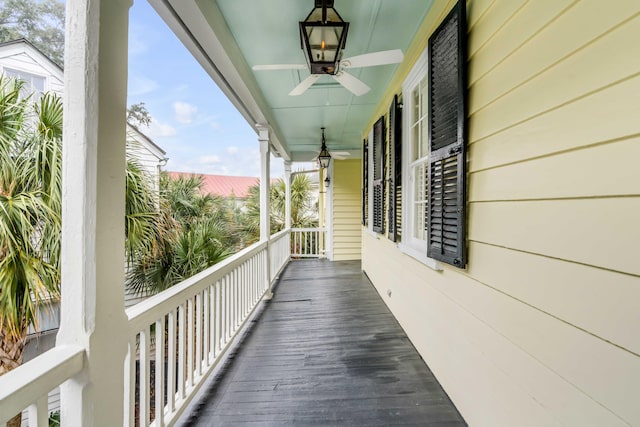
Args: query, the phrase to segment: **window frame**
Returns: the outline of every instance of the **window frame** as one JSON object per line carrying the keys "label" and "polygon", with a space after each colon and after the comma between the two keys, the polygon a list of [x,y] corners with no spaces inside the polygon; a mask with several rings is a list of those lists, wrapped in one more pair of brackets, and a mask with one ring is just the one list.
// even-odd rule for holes
{"label": "window frame", "polygon": [[[412,139],[412,120],[413,100],[412,93],[424,79],[428,80],[428,47],[426,47],[407,76],[402,85],[403,112],[402,123],[403,130],[402,137],[402,173],[403,177],[402,194],[402,239],[398,246],[401,251],[422,263],[435,270],[443,270],[440,262],[427,256],[428,241],[415,238],[414,206],[416,183],[416,178],[412,173],[413,163],[412,158],[413,152]],[[425,158],[426,167],[429,159]]]}
{"label": "window frame", "polygon": [[[9,78],[22,80],[25,84],[24,91],[28,97],[33,94],[32,101],[37,102],[48,89],[48,80],[47,76],[15,68],[4,66],[2,70],[5,77]],[[42,79],[43,83],[43,90],[41,91],[33,88],[33,79],[35,78]],[[10,76],[8,73],[15,74]],[[25,77],[29,77],[28,81]]]}

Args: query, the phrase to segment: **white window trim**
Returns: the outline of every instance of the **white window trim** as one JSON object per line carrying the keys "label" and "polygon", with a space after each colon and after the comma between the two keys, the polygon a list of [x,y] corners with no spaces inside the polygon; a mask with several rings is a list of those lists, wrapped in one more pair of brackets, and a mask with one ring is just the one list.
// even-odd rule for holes
{"label": "white window trim", "polygon": [[442,264],[434,259],[427,257],[427,242],[413,238],[414,219],[413,214],[414,184],[411,178],[411,132],[407,131],[411,128],[412,92],[428,73],[428,49],[426,47],[403,83],[402,87],[403,109],[403,129],[407,130],[402,134],[402,174],[404,178],[402,188],[402,241],[397,245],[401,251],[429,267],[435,270],[442,270]]}
{"label": "white window trim", "polygon": [[41,92],[41,96],[49,91],[49,80],[48,76],[38,73],[34,73],[33,71],[16,68],[4,66],[2,68],[2,72],[6,77],[8,72],[23,74],[28,75],[32,77],[42,78],[44,80],[43,91]]}

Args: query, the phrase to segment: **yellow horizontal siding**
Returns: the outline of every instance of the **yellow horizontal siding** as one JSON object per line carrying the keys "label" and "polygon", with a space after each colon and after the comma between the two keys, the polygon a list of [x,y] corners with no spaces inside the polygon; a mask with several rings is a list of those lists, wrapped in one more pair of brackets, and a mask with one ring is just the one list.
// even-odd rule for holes
{"label": "yellow horizontal siding", "polygon": [[[584,149],[566,152],[555,155],[471,173],[469,179],[469,198],[470,202],[505,200],[547,199],[577,197],[603,197],[632,195],[637,193],[640,176],[640,168],[637,163],[640,158],[640,137],[616,141],[612,143],[588,147]],[[608,170],[606,174],[595,173],[604,169]]]}
{"label": "yellow horizontal siding", "polygon": [[[637,364],[628,353],[606,344],[596,337],[575,328],[535,308],[453,269],[438,272],[422,266],[418,262],[396,250],[395,245],[386,238],[376,239],[365,232],[363,236],[365,252],[363,259],[365,271],[438,379],[470,425],[507,426],[541,426],[562,424],[574,426],[624,426],[624,422],[590,395],[582,391],[564,376],[581,377],[580,382],[591,381],[589,388],[601,387],[603,391],[615,386],[611,397],[630,396],[634,386],[632,381],[638,381]],[[632,399],[627,397],[622,400],[628,405]],[[548,360],[555,356],[561,360]]]}
{"label": "yellow horizontal siding", "polygon": [[[640,101],[640,51],[637,45],[640,32],[640,1],[618,0],[604,6],[600,0],[468,0],[469,39],[468,268],[462,271],[446,265],[436,272],[400,251],[392,241],[363,232],[363,268],[470,425],[640,425],[640,339],[640,263],[638,215],[640,211]],[[406,59],[411,64],[425,45],[425,40],[452,7],[453,1],[436,1]],[[369,124],[387,111],[392,94],[401,92],[401,84],[411,65],[404,62]]]}
{"label": "yellow horizontal siding", "polygon": [[640,275],[640,270],[638,242],[640,242],[640,225],[638,221],[640,210],[640,197],[627,197],[625,198],[591,199],[572,199],[568,200],[477,203],[471,205],[469,216],[469,227],[468,236],[470,240],[503,246],[596,266],[636,275]]}
{"label": "yellow horizontal siding", "polygon": [[360,232],[361,224],[361,161],[357,159],[335,161],[332,181],[333,185],[333,236],[332,247],[334,260],[346,260],[361,259],[361,236]]}
{"label": "yellow horizontal siding", "polygon": [[[567,105],[513,126],[480,141],[470,140],[469,156],[471,160],[469,168],[474,171],[509,163],[531,159],[552,154],[637,135],[640,131],[638,120],[632,117],[634,109],[628,99],[630,94],[640,93],[640,76],[608,87],[604,90],[589,95]],[[473,130],[473,119],[469,128]]]}
{"label": "yellow horizontal siding", "polygon": [[[637,278],[627,274],[617,273],[591,266],[543,256],[534,256],[530,253],[471,241],[469,245],[469,257],[470,263],[468,271],[477,281],[515,299],[535,307],[545,313],[551,313],[560,320],[617,344],[633,353],[640,354],[640,342],[637,328],[624,325],[640,325],[640,311],[637,306],[640,299],[640,289]],[[514,281],[513,270],[518,272],[518,279]]]}

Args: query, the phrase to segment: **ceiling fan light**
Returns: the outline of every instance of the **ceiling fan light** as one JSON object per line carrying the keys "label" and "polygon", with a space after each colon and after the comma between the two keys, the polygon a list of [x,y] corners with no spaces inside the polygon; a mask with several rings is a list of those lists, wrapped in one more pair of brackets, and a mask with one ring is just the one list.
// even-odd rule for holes
{"label": "ceiling fan light", "polygon": [[299,22],[301,43],[311,74],[335,74],[338,70],[338,66],[342,52],[345,46],[349,23],[344,22],[333,6],[333,1],[316,1],[314,8],[303,22]]}

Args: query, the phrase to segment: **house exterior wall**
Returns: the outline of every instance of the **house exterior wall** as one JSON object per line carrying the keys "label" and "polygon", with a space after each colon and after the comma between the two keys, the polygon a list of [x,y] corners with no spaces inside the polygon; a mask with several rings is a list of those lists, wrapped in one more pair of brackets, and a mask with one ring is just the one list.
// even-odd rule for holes
{"label": "house exterior wall", "polygon": [[360,159],[351,159],[334,161],[332,182],[333,188],[333,213],[332,229],[333,240],[332,244],[334,261],[347,260],[356,260],[361,259],[361,163]]}
{"label": "house exterior wall", "polygon": [[7,68],[39,76],[45,77],[45,91],[52,91],[62,96],[64,90],[64,86],[61,73],[53,73],[51,68],[56,66],[48,67],[42,64],[42,59],[36,54],[26,51],[18,46],[7,46],[5,52],[0,52],[0,72],[4,72],[4,69]]}
{"label": "house exterior wall", "polygon": [[[603,8],[599,1],[567,1],[473,0],[468,2],[469,139],[468,148],[468,266],[464,271],[441,263],[441,270],[433,269],[400,251],[387,237],[362,229],[363,268],[469,425],[640,425],[640,268],[639,257],[640,168],[636,167],[640,154],[638,94],[640,90],[640,55],[634,54],[640,32],[639,2],[618,0]],[[454,4],[436,1],[371,124],[386,111],[394,93],[401,93],[401,84],[435,28]]]}

